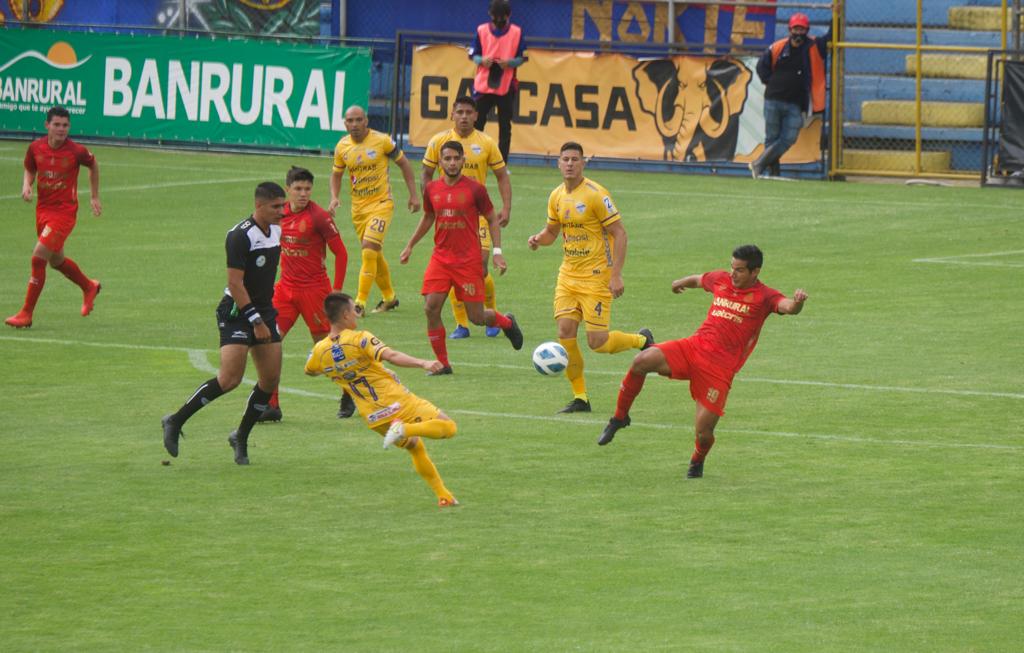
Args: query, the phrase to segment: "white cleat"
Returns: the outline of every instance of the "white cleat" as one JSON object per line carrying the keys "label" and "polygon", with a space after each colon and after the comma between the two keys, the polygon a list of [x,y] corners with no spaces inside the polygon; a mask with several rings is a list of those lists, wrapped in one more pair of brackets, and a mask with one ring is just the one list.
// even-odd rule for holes
{"label": "white cleat", "polygon": [[404,423],[397,419],[393,420],[387,432],[384,437],[383,444],[383,448],[386,449],[400,440],[405,436],[405,432]]}

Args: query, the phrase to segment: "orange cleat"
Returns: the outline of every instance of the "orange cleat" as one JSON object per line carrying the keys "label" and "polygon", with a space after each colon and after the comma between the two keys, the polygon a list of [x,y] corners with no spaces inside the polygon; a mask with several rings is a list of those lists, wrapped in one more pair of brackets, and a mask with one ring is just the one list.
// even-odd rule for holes
{"label": "orange cleat", "polygon": [[91,280],[93,284],[90,290],[84,292],[84,297],[81,312],[81,316],[88,316],[93,310],[95,300],[101,290],[101,285],[99,281],[95,280]]}
{"label": "orange cleat", "polygon": [[20,329],[23,328],[27,328],[32,326],[32,315],[22,310],[13,316],[6,318],[4,322],[9,326]]}
{"label": "orange cleat", "polygon": [[461,505],[455,497],[447,498],[439,498],[438,504],[439,508],[459,507]]}

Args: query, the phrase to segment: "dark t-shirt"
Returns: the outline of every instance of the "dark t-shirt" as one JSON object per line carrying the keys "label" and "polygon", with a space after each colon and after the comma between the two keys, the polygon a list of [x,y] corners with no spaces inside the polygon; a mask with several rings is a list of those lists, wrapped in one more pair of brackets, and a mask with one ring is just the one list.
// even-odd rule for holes
{"label": "dark t-shirt", "polygon": [[791,44],[783,50],[776,62],[774,70],[766,86],[765,95],[766,99],[790,103],[796,105],[802,110],[806,108],[808,103],[807,89],[808,85],[803,68],[807,48],[811,46],[809,41],[805,41],[799,48],[794,48]]}
{"label": "dark t-shirt", "polygon": [[[281,227],[277,225],[270,225],[269,233],[263,232],[251,216],[231,229],[227,235],[225,245],[227,257],[227,267],[244,271],[243,283],[255,307],[261,311],[272,307],[273,290],[280,257],[280,245]],[[230,299],[230,293],[225,289],[225,293]]]}

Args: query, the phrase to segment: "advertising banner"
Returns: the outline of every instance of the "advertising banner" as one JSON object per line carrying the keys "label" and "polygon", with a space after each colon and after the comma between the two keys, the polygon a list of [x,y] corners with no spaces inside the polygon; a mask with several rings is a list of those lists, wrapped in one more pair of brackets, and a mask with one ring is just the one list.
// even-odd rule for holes
{"label": "advertising banner", "polygon": [[[589,156],[661,161],[751,161],[763,151],[764,125],[763,112],[764,88],[754,72],[757,58],[678,56],[662,59],[639,59],[625,55],[529,49],[527,61],[518,69],[519,87],[511,148],[514,153],[557,154],[561,143],[571,140],[581,143]],[[409,139],[413,146],[425,146],[431,136],[451,127],[450,115],[452,100],[461,95],[471,95],[475,68],[463,47],[449,45],[419,47],[413,57]],[[804,163],[820,161],[820,118],[805,126],[796,144],[783,156],[782,163]],[[497,124],[490,120],[485,131],[497,138]]]}
{"label": "advertising banner", "polygon": [[344,130],[343,112],[348,105],[368,103],[371,53],[365,48],[320,47],[221,39],[6,30],[0,44],[0,130],[42,132],[45,110],[56,104],[69,109],[75,135],[147,140],[161,140],[289,148],[330,149]]}

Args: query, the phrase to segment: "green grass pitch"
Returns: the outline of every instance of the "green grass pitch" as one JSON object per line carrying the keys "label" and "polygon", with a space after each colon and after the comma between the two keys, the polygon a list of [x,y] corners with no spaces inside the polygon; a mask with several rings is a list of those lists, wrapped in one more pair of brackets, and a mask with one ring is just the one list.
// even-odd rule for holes
{"label": "green grass pitch", "polygon": [[[328,158],[272,157],[98,147],[105,215],[93,219],[86,200],[66,252],[104,285],[93,316],[79,317],[80,291],[51,269],[31,330],[0,332],[0,649],[7,651],[217,650],[454,651],[1020,651],[1024,608],[1024,358],[1019,329],[1024,312],[1024,226],[1019,195],[1012,191],[807,182],[785,184],[728,178],[590,171],[615,197],[629,235],[625,295],[614,303],[613,329],[651,328],[658,340],[689,336],[708,311],[707,293],[671,294],[671,279],[726,266],[733,246],[753,241],[767,253],[761,279],[788,294],[802,286],[811,296],[801,316],[768,318],[757,350],[737,378],[702,480],[685,481],[694,409],[685,384],[652,377],[632,410],[633,425],[606,448],[595,444],[632,356],[584,353],[593,415],[554,416],[572,396],[565,379],[540,377],[531,367],[530,350],[556,334],[550,307],[560,250],[528,251],[525,239],[543,225],[548,193],[561,179],[554,168],[514,168],[512,221],[503,238],[510,272],[498,280],[499,307],[517,315],[527,338],[523,352],[481,333],[448,345],[456,374],[431,380],[415,370],[398,370],[405,383],[457,419],[460,433],[453,440],[427,443],[434,462],[464,507],[442,512],[402,451],[386,451],[358,419],[338,421],[335,389],[301,372],[310,339],[300,323],[284,342],[283,423],[256,427],[248,469],[235,466],[225,437],[237,423],[250,383],[208,406],[187,424],[180,457],[164,467],[159,418],[178,407],[217,364],[214,307],[225,285],[223,234],[250,211],[253,186],[302,164],[318,175],[315,200],[328,203]],[[406,267],[396,259],[417,220],[404,210],[405,190],[394,170],[398,208],[386,245],[402,306],[393,314],[367,316],[362,325],[402,351],[430,355],[418,291],[431,242],[423,241]],[[10,316],[22,303],[34,237],[34,210],[18,197],[25,142],[0,141],[0,204],[5,236],[0,245],[0,309]],[[349,279],[354,282],[359,259],[345,198],[338,223],[350,252]]]}

